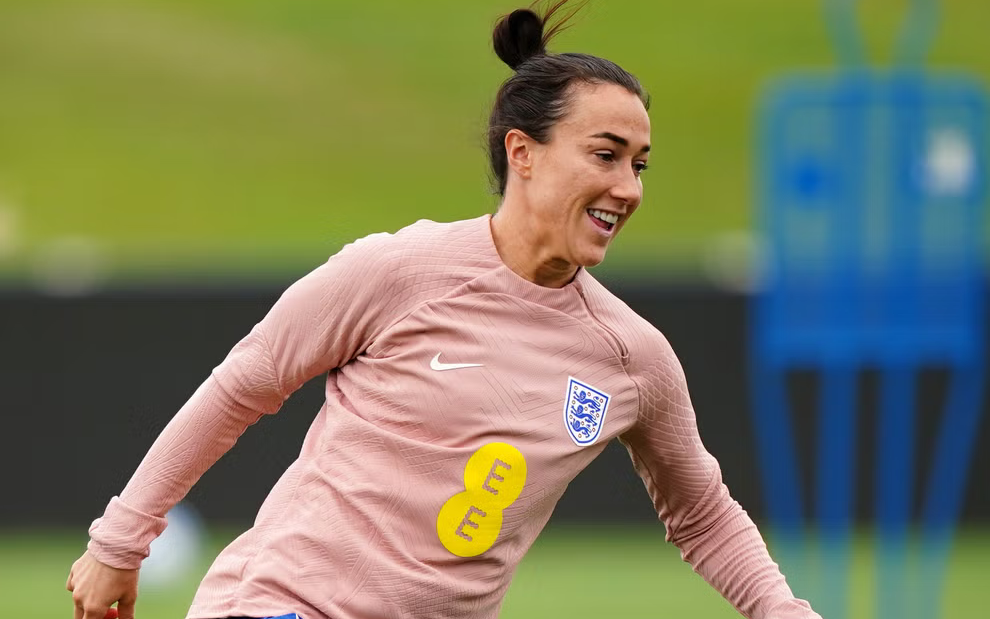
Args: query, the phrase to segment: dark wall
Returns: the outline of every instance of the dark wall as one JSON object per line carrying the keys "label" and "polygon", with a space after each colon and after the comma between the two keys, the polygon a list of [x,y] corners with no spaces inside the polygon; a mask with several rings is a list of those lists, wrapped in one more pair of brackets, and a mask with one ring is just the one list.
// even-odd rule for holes
{"label": "dark wall", "polygon": [[[263,316],[280,291],[175,291],[109,292],[83,298],[61,299],[26,293],[6,293],[0,296],[0,466],[5,500],[0,503],[0,526],[64,524],[81,527],[100,514],[110,496],[117,494],[167,421],[234,344]],[[704,288],[611,285],[615,292],[668,336],[685,367],[704,442],[721,462],[724,478],[736,498],[758,519],[762,511],[749,409],[745,356],[746,297]],[[322,401],[322,380],[315,379],[294,396],[277,416],[261,420],[195,487],[189,497],[208,519],[248,522],[283,469],[294,459],[308,425]],[[613,445],[570,486],[554,517],[555,521],[655,519],[645,492],[621,446]],[[990,425],[985,413],[968,487],[965,518],[990,524],[990,453]],[[925,468],[945,377],[931,371],[921,391],[922,409],[919,470]],[[800,412],[801,444],[810,450],[811,422],[816,386],[813,376],[794,376],[791,392]],[[863,381],[863,412],[858,450],[862,471],[872,470],[873,416],[870,411],[877,380],[868,374]],[[868,513],[872,488],[867,473],[859,490],[861,512]]]}

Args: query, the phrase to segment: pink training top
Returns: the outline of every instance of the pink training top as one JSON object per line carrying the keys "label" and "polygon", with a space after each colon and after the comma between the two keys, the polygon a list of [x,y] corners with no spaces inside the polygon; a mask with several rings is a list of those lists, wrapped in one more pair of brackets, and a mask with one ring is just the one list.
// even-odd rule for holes
{"label": "pink training top", "polygon": [[308,619],[495,618],[518,563],[540,532],[569,482],[616,437],[627,447],[671,540],[690,564],[747,618],[818,618],[806,602],[795,599],[750,518],[728,494],[717,463],[700,441],[682,369],[665,338],[583,270],[563,289],[543,288],[520,277],[500,262],[487,217],[447,224],[421,221],[394,234],[375,234],[352,244],[289,288],[268,314],[231,352],[162,432],[124,490],[92,525],[89,550],[99,561],[118,568],[137,568],[166,524],[164,515],[261,415],[275,413],[290,394],[315,375],[327,373],[326,402],[314,420],[299,455],[270,492],[253,526],[221,552],[203,581],[187,617],[194,619],[242,616],[263,617],[295,612]]}

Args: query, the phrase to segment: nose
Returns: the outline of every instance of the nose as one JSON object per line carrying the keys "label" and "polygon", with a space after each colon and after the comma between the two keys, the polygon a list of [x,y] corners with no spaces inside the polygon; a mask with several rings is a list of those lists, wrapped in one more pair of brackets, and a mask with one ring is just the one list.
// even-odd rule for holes
{"label": "nose", "polygon": [[611,197],[622,202],[629,208],[636,208],[639,204],[642,198],[642,182],[633,169],[626,169],[616,173],[617,177],[613,183],[610,192]]}

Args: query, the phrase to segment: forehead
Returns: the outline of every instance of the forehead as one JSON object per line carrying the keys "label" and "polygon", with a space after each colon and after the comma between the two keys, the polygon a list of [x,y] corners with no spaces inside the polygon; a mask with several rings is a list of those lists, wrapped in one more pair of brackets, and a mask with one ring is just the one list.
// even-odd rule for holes
{"label": "forehead", "polygon": [[567,134],[571,137],[585,137],[604,132],[610,132],[629,139],[632,146],[639,146],[649,144],[650,136],[650,122],[648,114],[639,96],[618,85],[612,84],[595,84],[579,83],[571,86],[569,105],[566,116],[560,120],[555,128],[562,134]]}

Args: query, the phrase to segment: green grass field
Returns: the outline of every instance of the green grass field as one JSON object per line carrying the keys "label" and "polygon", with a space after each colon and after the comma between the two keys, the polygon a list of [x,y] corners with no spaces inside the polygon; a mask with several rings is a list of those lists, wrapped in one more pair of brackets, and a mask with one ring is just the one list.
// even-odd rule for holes
{"label": "green grass field", "polygon": [[[447,221],[493,210],[481,137],[489,104],[507,70],[490,51],[490,31],[495,17],[526,2],[434,0],[331,0],[212,0],[3,0],[0,13],[0,273],[23,277],[47,260],[95,261],[115,277],[168,278],[213,274],[254,280],[299,275],[353,238],[378,230],[394,230],[421,217]],[[753,115],[764,84],[785,73],[826,69],[834,60],[817,1],[595,0],[552,49],[588,51],[614,59],[639,76],[653,96],[653,153],[643,206],[612,252],[606,268],[647,272],[692,267],[719,237],[750,228]],[[985,40],[990,4],[984,0],[945,1],[931,65],[990,81],[990,60]],[[908,2],[858,2],[874,59],[885,61]]]}
{"label": "green grass field", "polygon": [[[679,558],[676,548],[664,542],[661,526],[608,527],[588,528],[553,528],[545,532],[521,564],[503,607],[502,619],[531,619],[553,617],[572,619],[599,619],[653,617],[728,619],[739,615]],[[71,617],[71,596],[63,589],[68,568],[84,547],[85,532],[12,533],[0,531],[0,590],[6,603],[5,615],[18,618],[48,618]],[[972,619],[983,615],[990,602],[990,592],[986,585],[987,566],[990,559],[990,530],[964,530],[957,539],[949,570],[943,608],[943,619]],[[205,559],[199,570],[174,587],[165,590],[141,589],[137,619],[173,619],[184,616],[195,587],[209,562]],[[851,577],[853,601],[851,619],[867,619],[872,611],[870,545],[866,539],[859,541]],[[211,558],[231,535],[214,535],[214,546],[205,553]]]}

